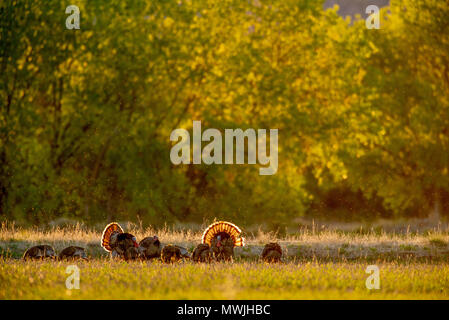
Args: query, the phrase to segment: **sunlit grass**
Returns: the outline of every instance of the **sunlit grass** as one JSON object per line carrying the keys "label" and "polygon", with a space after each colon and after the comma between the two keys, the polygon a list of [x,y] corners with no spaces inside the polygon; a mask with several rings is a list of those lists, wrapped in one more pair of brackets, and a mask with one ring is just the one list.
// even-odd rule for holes
{"label": "sunlit grass", "polygon": [[449,264],[443,263],[434,264],[420,263],[413,264],[379,263],[380,273],[380,290],[368,290],[364,284],[369,274],[365,274],[367,263],[327,263],[309,262],[297,264],[293,263],[270,265],[255,262],[227,264],[219,263],[207,265],[184,262],[173,265],[165,265],[158,262],[117,262],[99,259],[88,262],[76,262],[80,269],[80,290],[68,290],[65,285],[66,277],[65,269],[71,262],[25,262],[18,260],[0,260],[0,299],[447,299],[449,295]]}
{"label": "sunlit grass", "polygon": [[[445,259],[449,258],[449,233],[447,229],[435,229],[417,233],[402,233],[388,232],[381,230],[363,230],[359,232],[330,229],[311,229],[299,228],[294,232],[281,236],[276,233],[259,230],[245,233],[247,247],[237,250],[237,256],[258,257],[264,244],[274,241],[279,242],[286,255],[291,257],[308,258],[314,257],[334,259],[339,258],[356,259],[361,258],[382,259],[386,257],[399,258],[409,255],[416,257]],[[0,256],[19,258],[28,247],[39,244],[45,244],[52,245],[58,252],[68,245],[75,245],[87,248],[88,254],[95,257],[106,257],[106,253],[100,246],[101,228],[93,228],[78,224],[63,227],[41,228],[28,228],[18,227],[11,223],[3,222],[0,228]],[[200,243],[204,226],[194,229],[176,229],[165,226],[160,228],[143,228],[134,224],[122,224],[125,230],[135,235],[138,240],[148,236],[158,235],[161,242],[166,244],[171,243],[180,245],[192,251],[195,246]]]}
{"label": "sunlit grass", "polygon": [[[255,232],[247,234],[248,246],[236,252],[236,261],[232,264],[216,263],[210,264],[197,264],[187,261],[172,265],[165,265],[159,262],[135,262],[111,261],[99,243],[101,230],[78,225],[63,228],[55,227],[50,229],[24,228],[4,223],[0,230],[0,299],[447,299],[449,295],[449,265],[448,250],[449,236],[447,231],[436,230],[429,232],[406,234],[379,232],[356,233],[331,230],[314,231],[302,230],[296,233],[281,237],[274,233]],[[80,267],[81,286],[79,290],[67,290],[65,284],[67,276],[65,272],[69,262],[47,261],[23,261],[19,259],[27,247],[36,244],[49,244],[54,246],[58,252],[65,246],[74,244],[86,247],[91,258],[89,262],[74,262]],[[163,242],[183,245],[191,250],[201,239],[201,230],[174,230],[166,227],[159,229],[143,228],[127,224],[125,229],[137,235],[138,239],[157,234]],[[287,256],[286,263],[273,265],[257,262],[263,243],[278,240]],[[364,272],[369,264],[377,264],[380,269],[380,290],[368,290],[364,284],[369,275]]]}
{"label": "sunlit grass", "polygon": [[[336,242],[339,246],[359,244],[363,245],[375,246],[425,245],[436,245],[440,247],[447,247],[449,243],[449,229],[432,229],[425,232],[415,233],[404,233],[386,232],[382,230],[366,229],[356,232],[347,232],[335,229],[326,229],[318,230],[299,228],[294,232],[281,236],[274,232],[265,232],[259,229],[254,232],[245,233],[246,243],[254,245],[275,241],[282,243],[297,243],[314,245],[316,244],[333,246]],[[18,227],[13,223],[3,222],[0,227],[0,242],[13,241],[26,241],[31,243],[52,242],[60,242],[64,244],[83,243],[98,243],[101,236],[101,230],[88,227],[81,224],[68,225],[64,227],[40,228],[28,228]],[[127,223],[122,226],[126,231],[132,233],[139,239],[149,236],[157,235],[163,242],[180,244],[187,243],[198,243],[201,239],[202,233],[206,225],[197,227],[196,230],[170,228],[166,226],[159,228],[143,228],[135,224]]]}

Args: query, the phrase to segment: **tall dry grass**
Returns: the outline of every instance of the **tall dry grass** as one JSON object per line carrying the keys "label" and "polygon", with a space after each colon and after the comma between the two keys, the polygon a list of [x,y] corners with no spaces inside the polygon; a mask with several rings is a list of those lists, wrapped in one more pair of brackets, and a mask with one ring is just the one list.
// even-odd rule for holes
{"label": "tall dry grass", "polygon": [[[254,228],[245,232],[247,247],[236,251],[238,255],[249,256],[255,256],[259,255],[264,244],[271,242],[278,242],[285,251],[286,255],[308,257],[317,256],[330,258],[343,256],[348,258],[381,256],[387,254],[401,255],[410,254],[420,257],[442,257],[449,256],[449,233],[447,229],[438,227],[422,232],[398,232],[394,231],[390,232],[377,228],[366,229],[362,228],[349,231],[344,231],[317,224],[317,225],[298,227],[296,231],[284,235],[274,232],[267,232],[260,228]],[[69,245],[76,245],[87,247],[94,256],[106,254],[100,246],[101,229],[89,227],[78,223],[65,226],[56,226],[48,228],[24,228],[16,225],[12,222],[2,222],[0,229],[0,248],[3,252],[10,251],[17,257],[32,245],[47,244],[54,246],[57,251]],[[179,245],[191,250],[201,242],[202,228],[196,228],[188,229],[164,226],[159,228],[149,227],[144,228],[140,225],[129,223],[123,223],[122,227],[127,231],[135,235],[138,240],[148,236],[158,235],[162,243],[166,244],[170,243]]]}

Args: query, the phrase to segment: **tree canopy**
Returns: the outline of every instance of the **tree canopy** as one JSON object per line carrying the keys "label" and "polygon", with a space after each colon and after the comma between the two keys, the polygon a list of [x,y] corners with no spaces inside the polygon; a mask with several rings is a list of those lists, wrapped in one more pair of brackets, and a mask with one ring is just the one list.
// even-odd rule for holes
{"label": "tree canopy", "polygon": [[[81,13],[79,30],[66,28],[66,3],[62,1],[0,1],[0,216],[26,223],[44,223],[61,216],[92,222],[117,219],[155,223],[182,221],[201,221],[215,218],[238,219],[245,223],[283,223],[300,216],[320,214],[332,218],[332,207],[342,207],[344,218],[370,219],[382,216],[425,216],[432,208],[443,212],[449,208],[449,3],[436,0],[391,0],[391,6],[381,10],[381,29],[367,29],[363,20],[349,21],[338,16],[336,9],[324,10],[321,1],[296,0],[112,1],[76,1]],[[279,170],[274,176],[259,176],[257,165],[173,165],[170,161],[170,133],[177,128],[192,130],[192,120],[201,120],[204,128],[279,129]]]}

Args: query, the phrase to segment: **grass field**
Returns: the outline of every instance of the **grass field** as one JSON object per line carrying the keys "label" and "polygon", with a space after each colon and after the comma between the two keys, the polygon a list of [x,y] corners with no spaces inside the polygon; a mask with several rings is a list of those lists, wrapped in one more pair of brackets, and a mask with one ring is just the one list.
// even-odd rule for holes
{"label": "grass field", "polygon": [[209,265],[195,264],[188,262],[171,265],[164,265],[158,262],[151,263],[133,262],[114,262],[97,258],[93,261],[76,263],[80,269],[80,290],[67,290],[65,284],[67,276],[65,272],[68,262],[24,262],[16,260],[2,260],[0,268],[0,299],[447,299],[449,295],[449,263],[379,263],[380,273],[380,290],[368,290],[364,284],[368,275],[364,272],[367,264],[362,262],[342,262],[330,263],[308,262],[271,265],[254,262],[243,262],[231,264],[218,263]]}
{"label": "grass field", "polygon": [[[265,242],[274,240],[274,235],[260,232],[248,237],[248,247],[236,252],[236,261],[232,264],[219,263],[205,264],[195,264],[187,260],[173,265],[164,265],[158,261],[138,262],[111,261],[99,245],[100,232],[81,227],[55,228],[45,231],[37,229],[25,229],[3,224],[0,233],[0,299],[449,299],[449,285],[448,232],[439,230],[409,234],[374,232],[359,233],[330,231],[297,233],[277,239],[287,253],[284,264],[269,265],[258,261],[257,256]],[[86,247],[91,258],[89,262],[27,261],[19,259],[27,247],[38,243],[53,245],[58,251],[66,246],[74,244]],[[183,245],[190,249],[200,240],[201,232],[139,229],[131,229],[139,239],[146,235],[157,233],[163,242]],[[80,290],[67,290],[66,285],[66,266],[76,264],[80,270]],[[368,275],[364,270],[373,263],[380,268],[380,290],[367,290],[365,283]]]}

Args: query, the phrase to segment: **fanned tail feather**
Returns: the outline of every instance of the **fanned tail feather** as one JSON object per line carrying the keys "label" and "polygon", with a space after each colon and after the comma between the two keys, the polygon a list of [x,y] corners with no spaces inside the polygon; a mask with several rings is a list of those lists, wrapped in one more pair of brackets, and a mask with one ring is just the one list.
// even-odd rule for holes
{"label": "fanned tail feather", "polygon": [[220,233],[225,233],[229,235],[232,239],[234,243],[234,246],[241,246],[241,247],[245,245],[245,239],[241,235],[242,232],[240,228],[232,223],[224,221],[220,221],[213,223],[207,227],[202,236],[202,243],[205,244],[211,245],[211,240],[215,237]]}
{"label": "fanned tail feather", "polygon": [[101,241],[101,245],[106,251],[110,252],[113,250],[110,246],[110,239],[112,234],[117,232],[119,233],[123,233],[123,230],[120,225],[116,222],[112,222],[106,226],[103,232]]}

